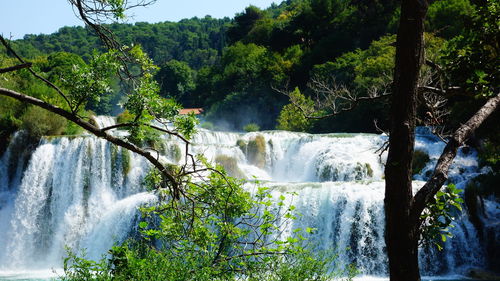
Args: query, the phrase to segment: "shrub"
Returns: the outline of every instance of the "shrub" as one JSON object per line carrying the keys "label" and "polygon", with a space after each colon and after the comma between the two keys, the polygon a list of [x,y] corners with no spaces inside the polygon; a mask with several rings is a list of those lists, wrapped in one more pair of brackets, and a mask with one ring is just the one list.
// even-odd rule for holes
{"label": "shrub", "polygon": [[123,174],[126,175],[128,174],[131,168],[131,162],[130,164],[131,158],[131,153],[129,150],[121,148],[121,161]]}
{"label": "shrub", "polygon": [[66,135],[80,135],[83,131],[83,129],[81,127],[77,125],[73,122],[68,120],[66,128],[64,130],[63,134]]}
{"label": "shrub", "polygon": [[299,105],[305,109],[312,111],[313,109],[313,102],[308,98],[301,94],[297,87],[291,94],[290,92],[290,98],[294,103],[286,104],[282,109],[278,117],[277,122],[278,124],[276,128],[280,130],[284,130],[302,132],[306,132],[310,130],[313,124],[311,120],[306,118],[301,110],[296,106]]}
{"label": "shrub", "polygon": [[139,146],[147,146],[157,150],[159,150],[161,147],[160,133],[156,130],[148,127],[141,128],[137,126],[133,126],[128,129],[130,134],[127,138],[129,141]]}
{"label": "shrub", "polygon": [[352,280],[358,272],[355,266],[352,264],[342,268],[337,262],[338,255],[322,251],[313,253],[312,251],[307,250],[303,250],[287,257],[286,260],[278,258],[266,265],[267,268],[248,278],[249,281],[258,281],[262,280],[271,281],[301,281],[308,280],[327,281],[340,279],[346,281]]}
{"label": "shrub", "polygon": [[[110,256],[97,261],[90,261],[69,251],[69,255],[64,261],[64,275],[61,280],[168,280],[172,281],[199,280],[328,280],[335,276],[331,270],[331,256],[316,255],[302,247],[303,235],[312,231],[296,229],[290,237],[280,239],[280,225],[294,219],[293,206],[286,205],[284,196],[273,199],[269,189],[257,184],[254,196],[243,189],[242,182],[233,178],[225,176],[223,172],[213,171],[205,180],[196,183],[188,182],[184,187],[184,191],[192,200],[176,200],[166,196],[151,205],[141,207],[142,219],[138,225],[138,233],[134,239],[113,247],[109,252]],[[153,168],[147,178],[148,185],[154,186],[162,181],[159,171]],[[352,267],[348,267],[347,277],[351,278]],[[212,167],[207,161],[202,160],[207,166]]]}
{"label": "shrub", "polygon": [[246,125],[243,128],[244,131],[249,132],[255,132],[260,130],[260,126],[258,124],[254,123],[250,123]]}
{"label": "shrub", "polygon": [[215,128],[214,124],[211,122],[206,121],[202,123],[201,122],[201,126],[200,124],[201,128],[203,128],[209,130],[214,130]]}
{"label": "shrub", "polygon": [[33,106],[29,107],[25,114],[21,117],[22,123],[21,127],[27,131],[29,135],[35,138],[40,138],[41,136],[54,135],[59,135],[63,132],[66,127],[67,122],[64,118],[59,116],[39,107]]}
{"label": "shrub", "polygon": [[126,123],[134,121],[135,117],[133,114],[132,114],[127,110],[125,110],[117,116],[117,123]]}
{"label": "shrub", "polygon": [[236,143],[237,147],[238,146],[245,154],[246,152],[247,143],[244,140],[238,139]]}

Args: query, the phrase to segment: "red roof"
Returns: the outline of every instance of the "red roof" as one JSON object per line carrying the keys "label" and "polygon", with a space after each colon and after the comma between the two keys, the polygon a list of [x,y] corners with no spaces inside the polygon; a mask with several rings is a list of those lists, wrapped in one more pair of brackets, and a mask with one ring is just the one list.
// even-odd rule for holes
{"label": "red roof", "polygon": [[185,109],[181,109],[179,112],[180,115],[184,115],[189,114],[192,112],[196,115],[200,114],[204,112],[203,108],[183,108]]}

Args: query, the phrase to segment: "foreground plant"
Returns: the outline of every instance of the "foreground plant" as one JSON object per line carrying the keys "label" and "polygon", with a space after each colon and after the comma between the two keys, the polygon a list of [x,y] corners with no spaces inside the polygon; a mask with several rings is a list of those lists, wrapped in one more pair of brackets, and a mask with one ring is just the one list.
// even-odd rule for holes
{"label": "foreground plant", "polygon": [[[189,176],[185,178],[186,183],[183,200],[176,200],[169,197],[163,197],[163,189],[155,189],[160,199],[155,204],[141,208],[142,217],[137,235],[122,244],[111,248],[108,256],[96,262],[70,252],[64,263],[65,275],[62,280],[261,280],[332,280],[336,278],[345,278],[349,280],[357,273],[352,265],[342,269],[337,262],[335,255],[325,253],[316,255],[305,248],[305,231],[295,230],[293,236],[287,236],[282,233],[283,226],[292,222],[295,216],[292,212],[294,207],[285,203],[285,195],[274,199],[269,189],[253,182],[255,194],[251,194],[243,188],[243,182],[226,176],[225,172],[213,168],[205,160],[201,161],[211,172],[207,177],[199,178]],[[146,179],[148,186],[154,187],[159,184],[161,179],[153,169]]]}

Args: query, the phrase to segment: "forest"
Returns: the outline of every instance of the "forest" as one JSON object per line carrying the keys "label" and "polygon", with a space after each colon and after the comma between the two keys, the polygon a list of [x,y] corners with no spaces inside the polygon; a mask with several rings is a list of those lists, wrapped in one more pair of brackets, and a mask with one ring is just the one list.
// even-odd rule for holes
{"label": "forest", "polygon": [[[289,100],[279,89],[292,90],[296,88],[306,97],[315,96],[313,79],[330,83],[333,76],[335,83],[347,88],[357,96],[364,96],[374,87],[387,88],[392,75],[395,37],[400,4],[396,1],[365,3],[361,1],[326,1],[286,1],[263,10],[251,5],[233,19],[193,18],[178,22],[121,24],[113,24],[108,27],[123,45],[140,45],[160,69],[156,75],[162,96],[173,98],[185,107],[203,107],[210,126],[224,130],[242,130],[246,124],[255,123],[262,129],[280,128],[294,131],[321,132],[377,132],[372,120],[378,120],[381,127],[387,127],[387,114],[382,109],[388,104],[387,99],[361,104],[351,112],[309,124],[301,124],[300,120],[286,120],[287,111],[277,122],[280,113]],[[460,123],[477,108],[478,99],[486,96],[493,86],[498,85],[496,63],[496,29],[488,30],[481,22],[486,16],[495,25],[496,14],[485,15],[478,7],[485,3],[457,0],[447,0],[434,2],[429,8],[426,20],[427,59],[446,70],[446,83],[473,84],[484,88],[452,98],[447,106],[451,111],[452,126]],[[32,59],[36,67],[49,77],[60,80],[61,76],[74,63],[87,64],[94,51],[103,51],[104,47],[97,36],[86,27],[65,27],[51,35],[26,35],[24,39],[11,42],[22,57]],[[100,104],[87,104],[86,108],[98,114],[120,114],[119,105],[124,90],[117,84]],[[18,112],[12,116],[2,116],[2,121],[20,118],[22,113]],[[474,64],[465,66],[466,61],[458,61],[466,54]],[[3,51],[2,66],[8,65],[8,58]],[[486,61],[472,59],[475,57],[486,58]],[[461,112],[468,107],[471,112]]]}
{"label": "forest", "polygon": [[[416,38],[415,49],[403,32],[405,19],[415,1],[287,0],[264,9],[250,5],[232,18],[193,18],[172,22],[102,23],[93,19],[80,1],[69,1],[79,9],[86,27],[63,27],[53,34],[27,35],[18,40],[1,37],[0,58],[0,146],[0,197],[13,191],[16,164],[27,174],[41,146],[67,141],[70,148],[86,132],[108,141],[110,146],[103,149],[111,186],[122,181],[122,200],[138,195],[129,185],[136,180],[142,188],[162,199],[141,198],[140,216],[131,239],[108,248],[111,258],[93,261],[68,248],[62,280],[240,280],[330,280],[365,275],[388,275],[393,280],[420,280],[419,267],[431,276],[449,273],[455,264],[441,262],[435,267],[432,261],[450,256],[446,240],[457,235],[462,241],[480,241],[469,234],[453,234],[450,226],[463,208],[469,223],[484,239],[485,262],[476,266],[494,272],[499,264],[498,236],[487,225],[490,220],[499,222],[498,211],[488,218],[488,206],[498,204],[500,175],[500,116],[498,110],[499,79],[500,3],[490,0],[431,0],[421,20],[421,40]],[[320,221],[309,227],[296,215],[288,197],[304,196],[296,182],[312,184],[318,192],[331,192],[314,184],[345,181],[356,191],[359,183],[381,191],[385,180],[385,200],[376,196],[378,205],[366,198],[332,199],[334,211],[347,202],[356,219],[366,207],[366,225],[352,224],[344,244],[338,242],[335,247],[346,247],[346,255],[303,246],[308,238],[317,243],[315,234],[326,232]],[[80,184],[86,213],[96,188],[92,168],[86,168]],[[37,220],[57,215],[55,183],[50,183]],[[387,230],[372,227],[366,239],[357,235],[377,218],[386,216]],[[408,253],[395,252],[400,242],[393,226],[408,234]],[[310,165],[302,146],[313,141],[321,148]],[[123,18],[120,0],[102,4],[104,11]],[[81,145],[92,163],[100,144],[93,139]],[[407,102],[397,95],[407,79],[414,95]],[[405,50],[414,50],[413,56],[421,56],[414,69],[404,61]],[[418,226],[396,224],[401,210],[408,211],[408,220]],[[201,116],[178,114],[182,108],[204,108]],[[389,248],[363,248],[365,244],[381,244],[385,236]],[[287,220],[301,226],[286,237]],[[129,171],[145,166],[147,161],[153,168],[136,175]],[[396,256],[409,258],[409,265],[393,264]],[[297,200],[299,210],[309,217],[307,203]],[[50,247],[53,229],[39,242]],[[353,150],[351,156],[335,146],[339,143]],[[412,192],[412,180],[419,182],[422,192]],[[405,197],[409,200],[404,207],[394,203]],[[24,134],[17,148],[11,144],[18,140],[20,131]],[[377,153],[365,154],[373,146],[381,148]],[[76,161],[75,147],[67,161]],[[165,270],[147,271],[151,264]],[[314,168],[297,168],[301,161]],[[480,278],[470,271],[458,274]],[[399,114],[407,114],[410,120],[405,123]],[[299,172],[315,174],[296,178]],[[465,262],[453,257],[457,267]],[[2,261],[8,260],[0,254],[0,281]],[[370,260],[389,265],[381,268]],[[397,104],[410,112],[398,112]],[[340,222],[328,221],[334,229]],[[112,116],[110,125],[103,116]],[[345,155],[339,163],[335,155]],[[264,187],[268,182],[277,189]],[[432,137],[418,132],[432,132]],[[290,180],[289,187],[280,186]]]}

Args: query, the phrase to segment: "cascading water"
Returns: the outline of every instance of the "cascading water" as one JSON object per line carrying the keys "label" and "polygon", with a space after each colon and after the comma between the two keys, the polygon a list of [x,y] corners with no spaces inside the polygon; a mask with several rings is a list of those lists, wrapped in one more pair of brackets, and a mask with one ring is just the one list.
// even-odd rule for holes
{"label": "cascading water", "polygon": [[[85,248],[89,258],[97,259],[116,242],[122,241],[134,231],[138,213],[136,207],[155,200],[154,196],[146,192],[141,184],[149,165],[140,157],[92,136],[44,138],[32,153],[28,161],[22,160],[20,150],[16,145],[23,136],[15,136],[0,161],[0,272],[41,269],[61,266],[66,246],[77,250]],[[217,162],[222,155],[236,160],[237,166],[230,169],[241,177],[263,179],[276,195],[292,192],[298,194],[288,198],[302,215],[284,230],[284,236],[295,228],[311,227],[316,229],[309,239],[310,243],[324,249],[335,249],[339,254],[339,260],[344,263],[355,263],[364,275],[387,276],[387,264],[385,252],[383,198],[384,193],[383,170],[384,155],[379,155],[377,151],[386,140],[385,136],[362,134],[333,134],[315,135],[277,131],[241,134],[209,131],[201,129],[192,142],[191,153],[202,153],[209,159]],[[430,249],[422,250],[420,260],[424,275],[460,273],[467,267],[484,267],[486,263],[484,248],[475,229],[464,212],[453,228],[454,238],[447,242],[442,252]],[[468,181],[480,172],[474,151],[466,153],[460,151],[450,173],[450,179],[463,189]],[[445,145],[428,134],[419,134],[415,146],[429,155],[430,160],[415,181],[415,191],[432,168]],[[184,145],[179,140],[166,136],[163,143],[162,153],[169,162],[176,163],[183,161]],[[100,119],[98,123],[104,126],[112,125],[112,119]],[[487,201],[488,208],[497,209],[497,203]]]}
{"label": "cascading water", "polygon": [[0,236],[2,240],[0,246],[0,270],[21,270],[60,267],[66,246],[74,249],[85,248],[89,258],[99,259],[116,241],[122,241],[134,228],[134,220],[137,214],[136,207],[148,201],[155,200],[154,196],[144,191],[141,185],[143,175],[148,166],[141,158],[111,145],[105,141],[92,137],[43,139],[32,155],[20,182],[4,173],[9,167],[17,164],[10,146],[1,161],[3,169],[0,186]]}

